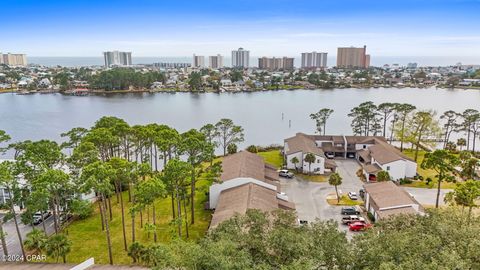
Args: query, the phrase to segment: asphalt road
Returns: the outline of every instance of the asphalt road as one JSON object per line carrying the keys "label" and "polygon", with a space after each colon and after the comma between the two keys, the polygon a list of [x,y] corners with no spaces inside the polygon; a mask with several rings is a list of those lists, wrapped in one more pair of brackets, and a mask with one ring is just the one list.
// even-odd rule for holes
{"label": "asphalt road", "polygon": [[[418,202],[424,206],[434,206],[436,201],[436,199],[437,189],[435,188],[430,189],[424,188],[419,188],[405,187],[405,190],[411,194]],[[446,193],[453,191],[454,190],[448,189],[440,189],[439,205],[445,205],[444,200]]]}
{"label": "asphalt road", "polygon": [[[20,244],[13,219],[11,219],[7,222],[3,224],[3,229],[6,235],[7,248],[9,255],[22,255]],[[20,217],[21,216],[17,215],[17,219],[19,223],[19,227],[23,240],[25,240],[26,235],[32,230],[32,226],[28,225],[25,225],[20,222]],[[54,233],[54,226],[53,217],[52,215],[46,219],[45,222],[47,233],[50,235]],[[43,231],[43,226],[40,222],[40,224],[34,227]],[[0,254],[3,255],[3,249],[0,244]],[[0,214],[0,218],[3,218],[3,214]],[[3,256],[0,256],[0,262],[2,258],[3,260]]]}

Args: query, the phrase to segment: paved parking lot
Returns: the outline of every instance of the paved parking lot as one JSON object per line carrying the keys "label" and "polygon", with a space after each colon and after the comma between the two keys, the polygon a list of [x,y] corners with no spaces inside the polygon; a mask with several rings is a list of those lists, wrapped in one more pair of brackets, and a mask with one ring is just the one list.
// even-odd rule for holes
{"label": "paved parking lot", "polygon": [[[282,191],[286,193],[290,201],[295,202],[298,219],[306,220],[310,222],[317,220],[315,219],[326,220],[332,219],[339,222],[339,229],[348,232],[347,237],[354,234],[349,232],[347,226],[340,224],[342,216],[340,212],[342,206],[331,206],[326,201],[327,196],[335,192],[334,187],[325,182],[320,183],[301,180],[297,178],[289,179],[281,178],[281,185]],[[339,189],[344,195],[351,191],[358,192],[363,186],[363,182],[360,181],[356,175],[356,171],[360,168],[359,164],[354,160],[335,160],[338,166],[337,171],[343,179]],[[436,189],[412,188],[405,188],[421,205],[435,205]],[[451,190],[442,190],[440,197],[441,205],[445,194]]]}
{"label": "paved parking lot", "polygon": [[[344,225],[340,224],[341,218],[341,206],[331,206],[326,201],[326,197],[330,194],[335,192],[334,187],[325,182],[319,183],[300,180],[296,178],[290,179],[283,179],[282,177],[281,182],[282,191],[286,193],[289,198],[289,200],[295,203],[297,212],[299,219],[306,220],[310,222],[315,221],[317,218],[321,220],[327,220],[332,219],[339,222],[339,229],[343,231],[348,231],[348,227]],[[353,191],[357,192],[361,189],[363,184],[355,174],[359,167],[358,163],[354,160],[335,160],[338,166],[337,171],[343,179],[342,184],[339,188],[343,194]]]}

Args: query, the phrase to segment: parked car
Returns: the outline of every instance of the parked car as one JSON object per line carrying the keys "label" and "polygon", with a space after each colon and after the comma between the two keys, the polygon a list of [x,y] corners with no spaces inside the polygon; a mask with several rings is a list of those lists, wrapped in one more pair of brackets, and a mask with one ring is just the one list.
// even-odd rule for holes
{"label": "parked car", "polygon": [[365,219],[362,217],[355,215],[349,215],[351,216],[346,216],[342,218],[342,222],[343,224],[348,225],[355,222],[361,222],[366,223]]}
{"label": "parked car", "polygon": [[295,175],[291,172],[287,170],[280,170],[279,172],[279,176],[287,178],[293,178],[294,176]]}
{"label": "parked car", "polygon": [[354,159],[355,158],[355,154],[353,153],[347,153],[347,158]]}
{"label": "parked car", "polygon": [[308,225],[308,221],[306,220],[304,220],[298,219],[298,223],[301,225]]}
{"label": "parked car", "polygon": [[357,208],[352,206],[353,207],[342,207],[341,212],[342,215],[359,215],[360,213],[360,212]]}
{"label": "parked car", "polygon": [[358,200],[358,197],[356,192],[348,192],[348,197],[352,200]]}
{"label": "parked car", "polygon": [[359,190],[359,194],[362,199],[364,199],[365,191],[363,188]]}
{"label": "parked car", "polygon": [[41,222],[47,219],[51,214],[50,212],[45,212],[42,214],[41,212],[37,212],[33,214],[33,224],[36,225],[43,223]]}
{"label": "parked car", "polygon": [[330,152],[326,152],[325,155],[328,159],[333,159],[335,157],[334,153]]}
{"label": "parked car", "polygon": [[352,231],[361,231],[369,228],[373,225],[363,222],[354,222],[350,224],[349,225],[349,230]]}

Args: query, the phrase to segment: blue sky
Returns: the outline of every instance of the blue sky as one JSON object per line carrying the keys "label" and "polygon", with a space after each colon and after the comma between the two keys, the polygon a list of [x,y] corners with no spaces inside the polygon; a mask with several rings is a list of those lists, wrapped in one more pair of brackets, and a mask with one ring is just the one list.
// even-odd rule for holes
{"label": "blue sky", "polygon": [[337,46],[361,46],[366,44],[371,55],[386,56],[480,56],[480,0],[406,0],[402,1],[374,0],[321,1],[305,0],[288,1],[284,0],[224,0],[206,1],[102,0],[52,1],[2,0],[0,24],[2,35],[0,42],[0,52],[24,52],[31,56],[99,56],[102,51],[115,49],[132,51],[135,56],[186,56],[196,53],[200,55],[212,55],[218,53],[228,56],[232,49],[242,47],[249,49],[254,56],[288,55],[295,56],[304,51],[326,51],[335,56]]}

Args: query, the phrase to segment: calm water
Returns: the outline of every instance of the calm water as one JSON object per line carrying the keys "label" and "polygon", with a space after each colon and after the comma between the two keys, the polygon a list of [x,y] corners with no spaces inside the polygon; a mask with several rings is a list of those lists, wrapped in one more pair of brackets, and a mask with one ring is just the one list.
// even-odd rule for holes
{"label": "calm water", "polygon": [[105,115],[117,116],[126,120],[131,124],[161,123],[170,125],[182,131],[192,128],[198,128],[207,123],[214,123],[221,118],[230,118],[245,129],[245,142],[242,146],[253,144],[264,145],[275,143],[282,143],[283,139],[300,131],[312,133],[315,127],[308,115],[326,106],[335,110],[327,124],[327,133],[338,134],[351,134],[350,121],[347,114],[351,108],[365,101],[384,102],[404,102],[414,104],[421,109],[434,109],[440,113],[450,109],[462,112],[465,108],[474,108],[480,110],[480,90],[470,90],[400,89],[389,89],[353,89],[276,91],[250,93],[196,94],[185,93],[169,94],[165,93],[149,94],[116,94],[101,96],[76,97],[57,94],[45,95],[40,94],[23,96],[10,94],[0,94],[0,128],[8,132],[15,141],[30,139],[35,140],[44,138],[60,140],[60,134],[74,127],[90,127],[99,118]]}

